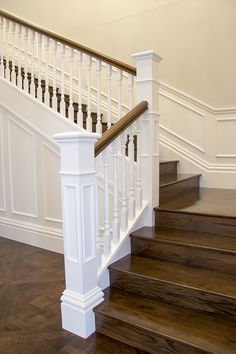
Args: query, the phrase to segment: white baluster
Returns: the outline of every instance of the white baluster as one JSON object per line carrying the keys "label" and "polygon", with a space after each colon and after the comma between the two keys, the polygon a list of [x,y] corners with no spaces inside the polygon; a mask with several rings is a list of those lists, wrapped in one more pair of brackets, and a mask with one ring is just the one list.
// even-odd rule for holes
{"label": "white baluster", "polygon": [[70,71],[69,94],[69,104],[68,113],[68,117],[71,122],[74,122],[74,115],[73,98],[73,64],[74,50],[75,49],[71,48],[69,50],[69,63]]}
{"label": "white baluster", "polygon": [[129,74],[128,77],[128,83],[129,99],[129,109],[131,110],[133,107],[133,102],[134,86],[134,79],[133,75]]}
{"label": "white baluster", "polygon": [[30,92],[31,96],[35,97],[35,89],[34,66],[34,59],[35,43],[35,32],[33,31],[31,31],[31,75]]}
{"label": "white baluster", "polygon": [[16,85],[16,79],[15,62],[15,37],[16,25],[13,21],[11,24],[11,30],[12,34],[11,43],[12,47],[11,51],[12,63],[11,82],[15,85]]}
{"label": "white baluster", "polygon": [[60,114],[64,117],[65,117],[66,109],[65,98],[65,94],[64,85],[65,87],[64,80],[65,62],[65,46],[62,42],[60,45],[61,49],[61,93],[60,110]]}
{"label": "white baluster", "polygon": [[118,194],[118,151],[117,142],[116,140],[112,143],[113,157],[113,239],[113,243],[116,244],[119,242],[120,236],[120,232],[119,213]]}
{"label": "white baluster", "polygon": [[79,127],[83,128],[83,119],[82,102],[82,65],[83,55],[79,50],[78,55],[78,109],[77,118],[77,122],[79,126]]}
{"label": "white baluster", "polygon": [[122,118],[122,83],[123,75],[122,70],[118,70],[117,75],[118,94],[118,120]]}
{"label": "white baluster", "polygon": [[137,141],[137,155],[136,153],[137,159],[137,178],[136,197],[136,204],[137,210],[141,209],[142,205],[142,196],[141,177],[141,130],[140,117],[136,122]]}
{"label": "white baluster", "polygon": [[4,25],[3,18],[4,17],[0,16],[0,52],[1,50],[0,55],[1,55],[0,70],[0,75],[3,79],[4,77],[4,48],[3,31],[4,27],[2,26]]}
{"label": "white baluster", "polygon": [[100,134],[102,134],[101,114],[101,61],[99,60],[98,59],[96,63],[97,65],[97,72],[96,70],[97,76],[97,117],[96,132]]}
{"label": "white baluster", "polygon": [[134,219],[135,215],[135,202],[134,183],[134,125],[130,125],[132,126],[129,129],[129,136],[128,155],[130,160],[129,171],[130,182],[129,197],[129,219],[132,220]]}
{"label": "white baluster", "polygon": [[9,20],[5,20],[5,40],[6,56],[6,61],[5,72],[5,76],[6,80],[10,81],[10,76],[9,59]]}
{"label": "white baluster", "polygon": [[18,39],[18,68],[17,83],[17,87],[21,89],[22,89],[22,80],[21,63],[21,46],[22,30],[22,26],[20,25],[18,25],[18,33],[17,31]]}
{"label": "white baluster", "polygon": [[127,197],[126,174],[126,153],[125,155],[126,149],[126,143],[127,135],[123,132],[121,135],[121,142],[122,162],[122,189],[121,208],[121,230],[124,231],[127,229],[128,224],[127,205]]}
{"label": "white baluster", "polygon": [[45,40],[45,88],[44,99],[44,103],[48,106],[50,105],[50,101],[49,86],[49,72],[48,74],[49,68],[49,50],[50,42],[48,37],[46,37]]}
{"label": "white baluster", "polygon": [[107,128],[109,129],[111,126],[111,82],[112,70],[112,66],[109,64],[107,64]]}
{"label": "white baluster", "polygon": [[108,170],[108,166],[109,168],[108,159],[108,148],[106,148],[103,152],[103,156],[104,176],[104,251],[103,253],[104,257],[108,257],[110,253],[111,249],[111,237],[110,230],[109,209],[109,191]]}
{"label": "white baluster", "polygon": [[38,34],[38,81],[37,94],[37,98],[41,103],[42,101],[42,36],[39,32]]}
{"label": "white baluster", "polygon": [[52,104],[52,109],[57,112],[57,95],[56,88],[57,90],[56,83],[56,65],[57,47],[57,41],[53,41],[53,87]]}
{"label": "white baluster", "polygon": [[28,30],[26,27],[24,30],[24,90],[27,94],[29,92],[28,83],[28,55],[27,51],[28,49]]}
{"label": "white baluster", "polygon": [[91,132],[92,130],[92,126],[91,109],[91,73],[92,57],[87,55],[86,71],[87,85],[87,112],[86,125],[86,129]]}

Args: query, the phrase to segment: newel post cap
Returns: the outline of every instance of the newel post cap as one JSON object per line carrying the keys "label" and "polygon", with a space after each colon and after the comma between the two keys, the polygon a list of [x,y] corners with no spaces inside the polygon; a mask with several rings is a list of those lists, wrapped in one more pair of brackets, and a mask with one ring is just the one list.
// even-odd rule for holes
{"label": "newel post cap", "polygon": [[99,139],[101,135],[97,133],[85,132],[87,131],[83,132],[74,131],[72,132],[59,133],[52,136],[59,144],[61,143],[72,142],[95,142]]}
{"label": "newel post cap", "polygon": [[136,53],[133,54],[132,57],[137,60],[149,59],[151,58],[159,63],[160,62],[161,62],[163,58],[159,55],[153,50],[149,50],[147,51]]}

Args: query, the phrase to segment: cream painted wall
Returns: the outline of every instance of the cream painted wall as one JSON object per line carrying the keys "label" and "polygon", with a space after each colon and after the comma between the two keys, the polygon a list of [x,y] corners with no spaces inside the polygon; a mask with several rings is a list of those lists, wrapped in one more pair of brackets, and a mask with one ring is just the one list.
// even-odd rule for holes
{"label": "cream painted wall", "polygon": [[65,14],[64,1],[32,1],[0,0],[0,7],[37,24],[67,36],[95,49],[132,64],[133,62],[131,56],[133,52],[155,49],[164,59],[161,68],[161,80],[171,86],[215,108],[236,107],[236,0],[122,0],[118,1],[104,0],[97,1],[93,0],[67,0],[67,13]]}

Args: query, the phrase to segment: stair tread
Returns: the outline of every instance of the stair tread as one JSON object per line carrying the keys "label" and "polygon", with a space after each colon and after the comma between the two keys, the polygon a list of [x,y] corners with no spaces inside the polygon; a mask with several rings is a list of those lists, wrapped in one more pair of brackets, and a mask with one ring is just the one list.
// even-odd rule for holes
{"label": "stair tread", "polygon": [[179,160],[162,160],[158,162],[161,164],[175,163],[177,163],[179,162]]}
{"label": "stair tread", "polygon": [[179,197],[172,200],[167,201],[163,202],[159,208],[157,207],[154,209],[158,210],[179,213],[193,214],[202,215],[214,216],[228,218],[236,218],[236,189],[210,188],[201,187],[199,190],[199,198],[194,201],[189,202],[188,197],[185,193]]}
{"label": "stair tread", "polygon": [[116,289],[105,289],[105,302],[98,306],[95,313],[115,318],[128,323],[137,328],[145,329],[153,334],[158,334],[208,351],[211,353],[231,354],[236,352],[236,325],[230,321],[224,320],[220,318],[216,320],[215,316],[206,315],[195,311],[164,303],[160,301],[150,299],[136,294],[130,293]]}
{"label": "stair tread", "polygon": [[108,269],[119,271],[126,272],[153,279],[166,282],[170,282],[181,286],[190,287],[198,290],[235,298],[236,301],[236,276],[219,272],[176,263],[163,260],[149,258],[133,255],[129,255],[112,264]]}
{"label": "stair tread", "polygon": [[144,227],[132,233],[132,236],[141,237],[141,238],[158,240],[178,243],[196,246],[203,247],[225,251],[231,251],[236,252],[236,238],[232,236],[213,234],[209,233],[205,233],[190,231],[175,229],[171,229],[165,228],[165,229],[150,227]]}
{"label": "stair tread", "polygon": [[172,179],[174,178],[171,176],[162,177],[160,185],[160,188],[163,187],[184,181],[194,178],[199,177],[202,175],[200,174],[178,174],[176,178]]}

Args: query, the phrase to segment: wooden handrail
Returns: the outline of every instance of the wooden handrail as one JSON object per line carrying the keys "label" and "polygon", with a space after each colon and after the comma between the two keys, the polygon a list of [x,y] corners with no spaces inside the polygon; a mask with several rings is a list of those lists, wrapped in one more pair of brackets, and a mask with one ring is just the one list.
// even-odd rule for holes
{"label": "wooden handrail", "polygon": [[54,40],[62,43],[67,46],[80,51],[93,57],[109,64],[115,67],[133,75],[136,75],[136,69],[132,66],[110,57],[104,54],[98,52],[85,46],[62,36],[58,35],[53,32],[47,30],[33,24],[27,21],[21,19],[13,15],[2,10],[0,10],[0,15],[9,20],[41,34]]}
{"label": "wooden handrail", "polygon": [[105,131],[100,139],[96,142],[95,147],[95,156],[97,156],[113,141],[124,131],[136,120],[148,109],[148,102],[146,101],[142,101],[137,105],[122,118],[109,129]]}

